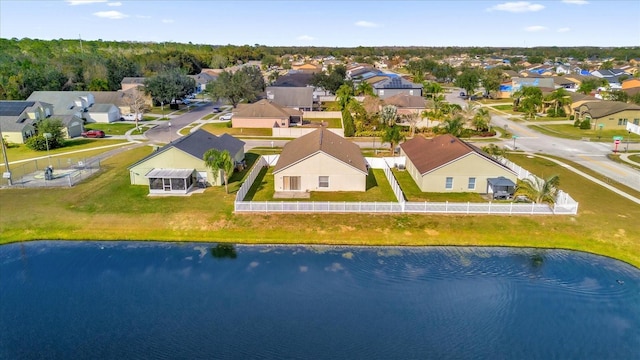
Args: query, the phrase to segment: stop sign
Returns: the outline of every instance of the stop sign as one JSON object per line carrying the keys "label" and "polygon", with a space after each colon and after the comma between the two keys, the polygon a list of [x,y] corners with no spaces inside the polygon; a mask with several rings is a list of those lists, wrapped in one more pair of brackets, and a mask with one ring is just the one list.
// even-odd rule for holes
{"label": "stop sign", "polygon": [[617,144],[615,145],[620,144],[620,140],[616,139],[615,141],[614,139],[614,144]]}

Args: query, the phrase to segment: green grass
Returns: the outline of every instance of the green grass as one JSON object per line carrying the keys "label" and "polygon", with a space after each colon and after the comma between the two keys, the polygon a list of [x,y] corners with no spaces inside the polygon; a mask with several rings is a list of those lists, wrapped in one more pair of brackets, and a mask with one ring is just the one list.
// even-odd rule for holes
{"label": "green grass", "polygon": [[628,158],[628,159],[637,163],[640,164],[640,154],[633,154],[635,155],[630,155]]}
{"label": "green grass", "polygon": [[[615,154],[611,153],[607,155],[609,159],[617,163],[623,164],[632,168],[640,170],[640,163],[637,159],[635,163],[630,163],[621,159],[619,153]],[[628,158],[630,161],[634,161],[633,158],[634,155],[632,155]],[[639,158],[640,160],[640,156],[636,155],[635,156]]]}
{"label": "green grass", "polygon": [[93,123],[85,125],[85,130],[100,130],[104,131],[106,135],[125,135],[127,131],[135,128],[135,124],[125,123],[114,123],[104,124]]}
{"label": "green grass", "polygon": [[272,129],[266,128],[231,128],[227,127],[227,122],[221,122],[219,123],[208,123],[202,126],[203,129],[208,131],[216,135],[220,135],[226,133],[231,135],[242,136],[272,136]]}
{"label": "green grass", "polygon": [[393,173],[403,192],[407,201],[416,201],[443,202],[447,201],[452,202],[487,202],[479,194],[473,193],[432,193],[422,192],[411,176],[408,171],[399,171],[396,169],[392,169]]}
{"label": "green grass", "polygon": [[352,192],[348,191],[332,192],[323,192],[311,191],[309,199],[300,199],[296,198],[292,199],[274,199],[275,189],[274,182],[273,167],[262,170],[245,198],[246,201],[333,201],[360,202],[390,202],[397,201],[393,192],[381,169],[370,169],[367,179],[366,187],[366,191],[362,192]]}
{"label": "green grass", "polygon": [[512,246],[574,249],[610,256],[640,267],[640,242],[637,237],[640,232],[640,206],[548,160],[510,153],[510,159],[536,174],[559,174],[560,186],[580,203],[579,215],[573,216],[519,216],[410,214],[233,214],[233,202],[241,174],[234,174],[230,195],[221,187],[207,188],[205,192],[187,197],[148,197],[148,187],[130,185],[127,166],[152,152],[151,147],[139,147],[114,156],[102,162],[103,170],[97,175],[71,188],[49,189],[0,189],[0,243],[42,239],[79,240],[140,240],[302,244],[379,245],[397,245]]}
{"label": "green grass", "polygon": [[492,105],[491,108],[502,111],[513,113],[513,105]]}
{"label": "green grass", "polygon": [[[77,139],[66,141],[66,146],[59,148],[50,150],[48,154],[47,151],[37,151],[29,149],[27,146],[23,144],[15,145],[7,149],[7,157],[10,162],[27,159],[46,156],[49,155],[53,157],[72,151],[84,151],[108,145],[121,144],[127,143],[127,140],[86,139],[81,138]],[[107,149],[105,150],[100,150],[100,152],[111,150]]]}
{"label": "green grass", "polygon": [[579,139],[587,138],[592,141],[596,141],[613,142],[613,136],[621,136],[625,137],[629,135],[625,129],[610,129],[596,130],[592,129],[584,130],[573,126],[573,124],[550,124],[548,125],[531,125],[529,127],[544,134],[557,137],[563,138],[581,140]]}
{"label": "green grass", "polygon": [[202,116],[202,120],[207,120],[211,119],[215,116],[217,115],[215,114],[209,114],[207,115],[203,117]]}
{"label": "green grass", "polygon": [[326,122],[328,124],[327,127],[330,128],[342,128],[342,123],[340,118],[314,118],[312,119],[305,119],[304,121],[305,123],[309,122],[316,123]]}

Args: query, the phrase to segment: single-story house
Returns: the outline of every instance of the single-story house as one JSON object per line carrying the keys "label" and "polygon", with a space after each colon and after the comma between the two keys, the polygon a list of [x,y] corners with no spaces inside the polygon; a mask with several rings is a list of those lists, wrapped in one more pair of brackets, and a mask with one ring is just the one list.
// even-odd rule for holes
{"label": "single-story house", "polygon": [[139,161],[129,167],[131,185],[148,185],[151,194],[162,194],[173,193],[182,194],[187,193],[195,186],[202,184],[215,186],[222,185],[223,181],[221,174],[215,179],[211,169],[207,167],[203,159],[204,154],[210,149],[228,150],[237,165],[244,163],[244,142],[228,134],[217,136],[199,128],[192,133],[174,142],[168,144]]}
{"label": "single-story house", "polygon": [[421,96],[411,95],[404,93],[400,93],[386,98],[383,101],[385,105],[392,105],[397,107],[399,115],[416,114],[421,114],[427,107],[427,100]]}
{"label": "single-story house", "polygon": [[194,75],[187,75],[190,77],[196,82],[196,89],[195,93],[200,93],[206,90],[206,87],[208,83],[216,81],[218,77],[217,75],[213,75],[209,72],[205,72],[203,69],[200,74]]}
{"label": "single-story house", "polygon": [[366,181],[368,170],[366,162],[358,146],[350,141],[324,128],[321,128],[289,142],[285,145],[273,171],[275,192],[290,191],[304,192],[309,191],[366,191]]}
{"label": "single-story house", "polygon": [[[445,134],[429,139],[419,136],[400,144],[401,155],[406,157],[406,169],[419,187],[424,192],[469,192],[495,194],[505,189],[505,184],[510,185],[512,191],[515,187],[517,179],[517,174],[477,148],[449,134]],[[500,189],[495,188],[498,178],[503,178],[499,183]],[[500,193],[502,197],[512,196],[513,192],[507,195]],[[511,182],[507,184],[507,180]]]}
{"label": "single-story house", "polygon": [[422,96],[422,92],[423,84],[416,84],[405,79],[397,76],[393,77],[386,77],[382,80],[372,84],[373,90],[376,95],[383,99],[402,93],[415,96]]}
{"label": "single-story house", "polygon": [[0,127],[3,137],[7,142],[19,144],[25,143],[27,139],[36,134],[35,124],[40,121],[51,116],[53,109],[51,104],[35,101],[0,101]]}
{"label": "single-story house", "polygon": [[605,129],[626,129],[627,123],[640,124],[640,105],[614,101],[596,101],[585,102],[574,108],[576,119],[581,120],[590,119],[594,129],[598,129],[599,126],[603,125]]}
{"label": "single-story house", "polygon": [[266,88],[267,99],[283,107],[305,111],[309,111],[313,110],[314,104],[314,87],[311,83],[313,78],[313,74],[301,72],[291,72],[281,76],[272,84]]}
{"label": "single-story house", "polygon": [[303,113],[298,110],[284,107],[265,99],[249,104],[239,104],[236,111],[233,112],[232,123],[232,128],[262,128],[289,127],[294,124],[302,124],[303,118]]}

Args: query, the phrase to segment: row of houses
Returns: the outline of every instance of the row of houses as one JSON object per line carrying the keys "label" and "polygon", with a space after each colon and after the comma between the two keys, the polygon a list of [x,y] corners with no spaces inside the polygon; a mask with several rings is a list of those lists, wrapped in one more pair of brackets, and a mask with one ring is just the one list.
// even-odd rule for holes
{"label": "row of houses", "polygon": [[128,91],[34,91],[25,101],[0,101],[0,125],[4,136],[6,140],[13,143],[22,144],[35,133],[38,122],[51,117],[61,120],[65,137],[70,138],[80,136],[84,129],[84,125],[90,123],[108,123],[119,121],[123,115],[130,112],[129,104],[127,98]]}
{"label": "row of houses", "polygon": [[[405,158],[406,169],[423,192],[473,192],[507,198],[513,196],[517,174],[476,147],[450,135],[442,135],[429,140],[419,136],[401,144],[401,156]],[[299,192],[322,191],[328,192],[349,191],[366,191],[366,180],[369,173],[369,165],[356,144],[324,128],[319,129],[286,143],[273,169],[275,192]],[[227,134],[219,137],[200,129],[177,141],[167,145],[129,167],[131,185],[147,185],[151,194],[186,194],[199,184],[221,185],[222,175],[214,176],[203,160],[204,153],[210,148],[229,151],[238,166],[244,162],[243,142]]]}

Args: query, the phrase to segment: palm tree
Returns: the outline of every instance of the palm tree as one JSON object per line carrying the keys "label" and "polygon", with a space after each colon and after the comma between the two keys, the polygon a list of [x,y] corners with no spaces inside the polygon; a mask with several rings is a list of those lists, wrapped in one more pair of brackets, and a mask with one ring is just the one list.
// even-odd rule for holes
{"label": "palm tree", "polygon": [[475,104],[468,102],[462,109],[459,113],[463,118],[467,124],[472,122],[478,110],[478,108]]}
{"label": "palm tree", "polygon": [[417,125],[418,119],[418,114],[414,112],[409,113],[401,115],[401,117],[404,121],[410,125],[410,136],[413,137],[415,133],[416,123]]}
{"label": "palm tree", "polygon": [[553,175],[545,180],[537,177],[530,177],[518,182],[515,193],[517,195],[524,195],[536,203],[548,203],[553,204],[555,201],[555,197],[559,183],[559,175]]}
{"label": "palm tree", "polygon": [[344,84],[340,86],[336,92],[336,98],[340,106],[340,109],[343,110],[346,108],[353,99],[353,89],[350,85],[346,84]]}
{"label": "palm tree", "polygon": [[396,125],[387,127],[384,133],[381,138],[382,142],[389,142],[390,144],[392,155],[395,148],[395,145],[398,144],[406,138],[400,131],[400,126]]}
{"label": "palm tree", "polygon": [[227,194],[229,193],[228,188],[228,182],[234,168],[234,161],[230,154],[228,150],[220,151],[214,148],[207,150],[203,156],[204,164],[211,169],[214,180],[216,183],[221,170],[225,185],[225,189]]}
{"label": "palm tree", "polygon": [[491,116],[489,112],[486,108],[481,108],[479,109],[478,109],[472,120],[473,124],[477,131],[486,131],[488,130],[490,126]]}
{"label": "palm tree", "polygon": [[374,90],[371,84],[365,81],[362,81],[357,85],[355,93],[357,95],[368,95],[375,96]]}
{"label": "palm tree", "polygon": [[461,115],[456,115],[449,118],[439,125],[439,127],[442,133],[450,134],[456,137],[461,136],[464,125],[464,119]]}
{"label": "palm tree", "polygon": [[505,150],[495,144],[492,143],[488,145],[481,148],[486,153],[499,159],[505,156]]}
{"label": "palm tree", "polygon": [[432,99],[436,99],[444,90],[440,84],[436,82],[433,82],[427,81],[423,83],[423,89],[425,96]]}
{"label": "palm tree", "polygon": [[561,107],[562,109],[571,103],[571,99],[567,91],[563,88],[559,88],[548,95],[545,100],[550,101],[554,103],[554,115],[558,117],[558,108]]}

